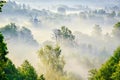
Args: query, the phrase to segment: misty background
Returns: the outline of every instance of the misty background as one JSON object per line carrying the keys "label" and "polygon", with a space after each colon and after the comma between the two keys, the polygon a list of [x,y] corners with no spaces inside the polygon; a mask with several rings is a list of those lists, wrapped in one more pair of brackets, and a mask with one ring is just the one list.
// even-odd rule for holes
{"label": "misty background", "polygon": [[[1,20],[0,21],[0,30],[3,34],[8,47],[9,53],[8,57],[12,60],[15,65],[18,66],[26,59],[31,62],[31,64],[37,69],[35,70],[39,70],[41,65],[38,58],[38,54],[37,53],[40,48],[46,44],[59,44],[66,62],[64,70],[68,72],[70,72],[77,76],[78,76],[84,80],[87,80],[89,70],[95,68],[99,68],[101,64],[105,62],[112,54],[114,50],[118,47],[120,43],[119,40],[119,31],[117,31],[114,27],[115,24],[120,21],[120,0],[110,0],[108,4],[107,0],[100,0],[102,1],[96,0],[35,0],[37,1],[31,0],[8,0],[8,2],[3,7],[3,11],[0,15]],[[71,34],[75,37],[72,41],[71,38],[67,38],[67,39],[60,36],[57,31],[60,31],[62,26],[64,26],[68,28],[71,32]]]}

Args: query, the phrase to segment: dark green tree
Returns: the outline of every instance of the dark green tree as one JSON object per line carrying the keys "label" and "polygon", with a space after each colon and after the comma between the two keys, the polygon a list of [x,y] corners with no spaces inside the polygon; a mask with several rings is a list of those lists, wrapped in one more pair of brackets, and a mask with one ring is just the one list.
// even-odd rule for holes
{"label": "dark green tree", "polygon": [[6,80],[6,75],[5,74],[4,67],[6,66],[8,58],[6,56],[8,52],[6,45],[6,43],[4,43],[4,38],[0,32],[0,77],[2,80]]}
{"label": "dark green tree", "polygon": [[0,12],[2,12],[2,8],[6,2],[7,1],[2,0],[1,2],[0,0]]}
{"label": "dark green tree", "polygon": [[20,75],[19,75],[17,70],[13,63],[12,64],[11,60],[9,60],[6,56],[8,53],[7,47],[5,42],[4,44],[4,38],[0,32],[0,79],[3,80],[14,80],[12,79],[17,80],[19,80]]}

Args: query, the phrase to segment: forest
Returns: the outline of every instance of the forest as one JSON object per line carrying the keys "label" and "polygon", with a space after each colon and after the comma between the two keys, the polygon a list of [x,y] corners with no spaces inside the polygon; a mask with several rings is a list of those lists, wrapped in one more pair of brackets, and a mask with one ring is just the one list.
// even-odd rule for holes
{"label": "forest", "polygon": [[[8,1],[0,0],[0,38],[0,80],[120,80],[120,35],[120,9],[119,4],[112,7],[106,7],[102,9],[91,9],[90,7],[86,7],[82,5],[78,8],[74,7],[73,8],[63,5],[57,6],[57,14],[49,10],[43,9],[42,10],[29,8],[31,6],[24,4],[19,4],[14,1]],[[71,13],[67,14],[67,10],[70,11],[78,11],[85,10],[78,14],[76,13]],[[74,26],[76,25],[80,25],[83,27]],[[105,28],[100,26],[107,26]],[[90,26],[93,26],[91,30]],[[105,5],[107,5],[105,1]],[[95,0],[90,0],[93,1]],[[82,28],[85,27],[87,28]]]}

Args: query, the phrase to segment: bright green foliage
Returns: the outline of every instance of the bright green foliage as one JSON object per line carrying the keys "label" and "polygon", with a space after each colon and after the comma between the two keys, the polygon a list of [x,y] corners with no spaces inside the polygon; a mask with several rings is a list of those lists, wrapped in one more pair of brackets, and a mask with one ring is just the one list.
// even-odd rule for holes
{"label": "bright green foliage", "polygon": [[0,12],[2,12],[2,8],[6,2],[7,1],[2,1],[4,0],[0,1]]}
{"label": "bright green foliage", "polygon": [[59,46],[56,46],[54,47],[50,45],[47,45],[42,48],[41,49],[39,52],[39,56],[44,66],[46,71],[45,76],[46,79],[49,80],[64,80],[64,71],[63,71],[65,63],[63,57],[61,55],[61,51]]}
{"label": "bright green foliage", "polygon": [[37,74],[33,67],[32,65],[31,67],[31,65],[26,59],[23,64],[22,63],[21,67],[18,68],[18,70],[20,74],[22,77],[21,79],[24,80],[37,80]]}
{"label": "bright green foliage", "polygon": [[117,67],[114,73],[113,73],[111,78],[114,80],[120,80],[120,62],[119,60],[119,64],[116,65]]}
{"label": "bright green foliage", "polygon": [[60,29],[54,31],[55,36],[57,40],[63,38],[61,39],[74,40],[75,38],[75,37],[72,33],[72,31],[67,28],[68,27],[62,26],[60,31]]}
{"label": "bright green foliage", "polygon": [[88,72],[90,73],[89,76],[91,77],[88,77],[88,80],[95,80],[95,75],[97,72],[97,70],[95,69],[93,69]]}
{"label": "bright green foliage", "polygon": [[119,65],[120,59],[120,46],[119,49],[118,47],[116,51],[115,51],[113,56],[111,56],[109,60],[104,64],[102,66],[99,70],[95,71],[95,73],[92,73],[91,71],[92,76],[91,74],[90,77],[91,79],[89,80],[120,80],[120,77],[118,77],[120,74],[119,73],[120,69]]}

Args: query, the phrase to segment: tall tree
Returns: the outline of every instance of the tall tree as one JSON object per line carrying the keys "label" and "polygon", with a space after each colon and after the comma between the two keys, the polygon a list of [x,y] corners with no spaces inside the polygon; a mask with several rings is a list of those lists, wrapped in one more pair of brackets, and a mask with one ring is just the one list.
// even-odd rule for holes
{"label": "tall tree", "polygon": [[45,78],[48,80],[65,80],[63,79],[65,74],[64,73],[63,69],[64,69],[65,62],[62,56],[61,55],[61,50],[59,46],[54,47],[50,45],[48,45],[44,46],[44,47],[40,49],[39,54],[40,59],[42,62],[45,68],[45,72],[46,70],[45,74]]}
{"label": "tall tree", "polygon": [[4,68],[6,65],[8,58],[6,56],[8,52],[6,45],[6,43],[4,43],[4,38],[0,32],[0,77],[2,80],[6,80],[6,76],[5,73]]}
{"label": "tall tree", "polygon": [[31,66],[31,65],[26,59],[21,66],[21,67],[18,68],[19,73],[22,75],[22,78],[20,79],[25,80],[37,80],[37,74],[33,66]]}

